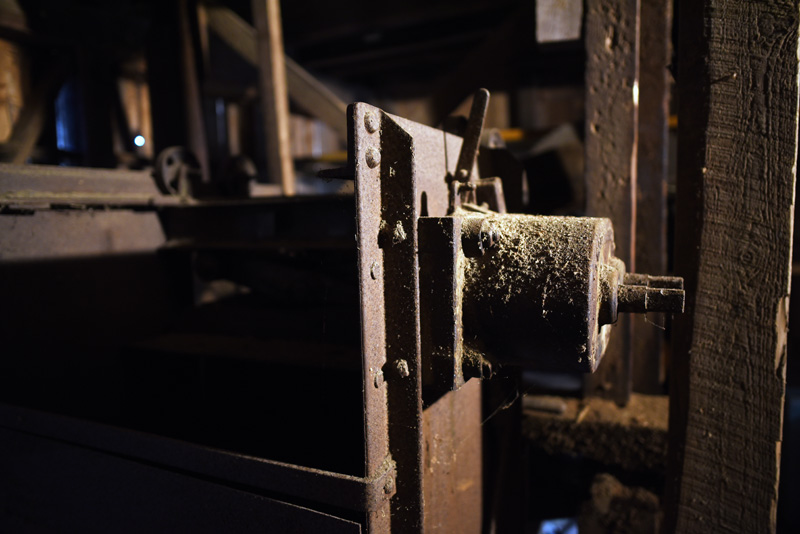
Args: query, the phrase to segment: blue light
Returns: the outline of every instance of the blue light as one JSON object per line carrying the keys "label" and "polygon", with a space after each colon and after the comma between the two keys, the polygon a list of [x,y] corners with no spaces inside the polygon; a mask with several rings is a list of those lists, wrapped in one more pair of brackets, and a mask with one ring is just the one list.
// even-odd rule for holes
{"label": "blue light", "polygon": [[134,139],[134,143],[137,147],[141,147],[144,146],[145,142],[145,138],[141,135],[137,135]]}
{"label": "blue light", "polygon": [[577,519],[554,519],[542,521],[539,528],[538,534],[578,534],[578,530]]}

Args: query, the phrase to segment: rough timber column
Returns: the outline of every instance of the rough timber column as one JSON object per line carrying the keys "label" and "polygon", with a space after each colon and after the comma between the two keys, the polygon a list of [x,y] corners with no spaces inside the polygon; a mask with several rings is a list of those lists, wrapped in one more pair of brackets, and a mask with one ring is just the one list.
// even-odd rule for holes
{"label": "rough timber column", "polygon": [[743,0],[683,0],[679,12],[679,148],[676,229],[676,274],[685,277],[687,294],[686,313],[675,321],[675,343],[671,369],[670,446],[664,532],[775,532],[785,378],[786,346],[798,125],[798,0],[762,2]]}

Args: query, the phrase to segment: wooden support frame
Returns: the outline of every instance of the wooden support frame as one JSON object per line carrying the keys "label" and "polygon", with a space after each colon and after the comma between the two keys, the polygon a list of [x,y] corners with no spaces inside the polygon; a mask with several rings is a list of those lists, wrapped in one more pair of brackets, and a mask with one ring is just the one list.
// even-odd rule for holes
{"label": "wooden support frame", "polygon": [[786,347],[798,126],[798,24],[800,5],[797,0],[770,2],[707,0],[697,2],[687,0],[680,3],[679,77],[680,102],[676,232],[676,272],[685,278],[687,293],[686,313],[677,319],[671,373],[670,444],[664,532],[775,532],[785,379]]}
{"label": "wooden support frame", "polygon": [[[296,105],[325,123],[337,133],[343,141],[347,139],[347,105],[327,87],[290,58],[285,55],[286,78],[290,100]],[[254,66],[258,66],[258,56],[256,30],[227,7],[207,6],[206,11],[209,27],[229,46],[241,55],[241,57]]]}
{"label": "wooden support frame", "polygon": [[294,165],[290,145],[289,106],[280,12],[279,0],[252,0],[254,24],[257,31],[259,67],[259,77],[265,128],[267,163],[270,179],[281,184],[283,193],[287,195],[295,195]]}
{"label": "wooden support frame", "polygon": [[[616,248],[615,255],[625,262],[629,271],[634,271],[635,264],[637,160],[640,0],[604,0],[587,4],[586,16],[585,41],[587,55],[586,72],[586,139],[585,143],[587,216],[609,217],[614,224]],[[620,316],[603,360],[595,373],[586,377],[585,384],[586,395],[612,396],[620,406],[626,404],[630,396],[631,382],[631,324],[629,318]]]}
{"label": "wooden support frame", "polygon": [[[668,127],[671,75],[668,70],[672,53],[672,0],[649,0],[641,3],[641,26],[639,80],[639,99],[635,230],[636,236],[635,262],[637,270],[644,273],[667,273],[667,185],[669,140]],[[662,314],[632,317],[632,385],[634,392],[663,395],[663,359],[662,355],[664,331],[658,327],[666,322]]]}

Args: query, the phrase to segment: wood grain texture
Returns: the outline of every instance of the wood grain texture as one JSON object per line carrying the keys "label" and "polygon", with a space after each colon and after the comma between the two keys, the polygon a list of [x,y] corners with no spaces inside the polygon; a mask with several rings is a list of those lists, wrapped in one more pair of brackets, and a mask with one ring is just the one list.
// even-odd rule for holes
{"label": "wood grain texture", "polygon": [[271,180],[281,183],[284,195],[293,195],[295,191],[294,168],[291,154],[287,78],[285,65],[279,0],[252,0],[253,15],[258,41],[259,77],[265,130],[268,172]]}
{"label": "wood grain texture", "polygon": [[709,0],[680,2],[679,79],[679,151],[676,226],[676,272],[685,278],[687,291],[686,313],[676,321],[675,348],[671,373],[670,453],[665,512],[666,532],[774,532],[785,383],[786,344],[798,123],[798,22],[800,7],[797,0],[768,2]]}
{"label": "wood grain texture", "polygon": [[[602,0],[586,5],[586,131],[585,152],[586,156],[587,216],[609,217],[614,224],[616,255],[624,261],[630,271],[634,271],[635,229],[636,212],[635,207],[637,169],[638,106],[634,99],[634,87],[638,85],[639,22],[640,0]],[[630,394],[630,321],[625,317],[620,317],[603,360],[596,372],[586,377],[585,390],[588,395],[613,396],[620,405],[626,403]]]}
{"label": "wood grain texture", "polygon": [[[666,274],[667,264],[667,199],[668,127],[670,80],[668,66],[671,62],[672,0],[649,0],[641,4],[641,36],[640,43],[638,141],[636,203],[636,236],[635,263],[638,272],[657,275]],[[633,390],[642,393],[656,394],[663,393],[662,378],[662,352],[664,331],[653,325],[665,323],[661,313],[632,317],[632,374]]]}

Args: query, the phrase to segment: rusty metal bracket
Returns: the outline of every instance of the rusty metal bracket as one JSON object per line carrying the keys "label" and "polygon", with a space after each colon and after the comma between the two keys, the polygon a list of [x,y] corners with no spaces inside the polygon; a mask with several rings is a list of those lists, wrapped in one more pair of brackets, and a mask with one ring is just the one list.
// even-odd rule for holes
{"label": "rusty metal bracket", "polygon": [[448,186],[445,176],[454,174],[462,138],[394,116],[366,104],[355,104],[349,108],[350,132],[349,146],[350,158],[349,166],[355,176],[362,317],[362,344],[365,390],[364,397],[367,476],[375,472],[389,453],[397,465],[396,493],[391,502],[391,524],[382,516],[374,513],[369,519],[369,529],[385,528],[397,532],[421,531],[424,520],[422,446],[422,382],[423,378],[420,318],[419,237],[418,225],[421,215],[444,217],[448,209]]}

